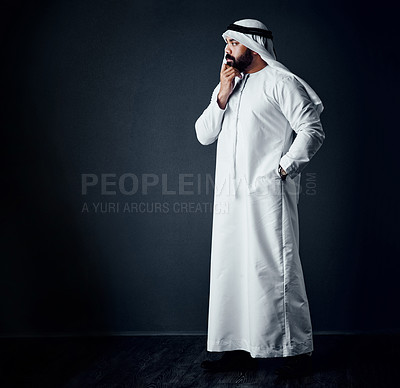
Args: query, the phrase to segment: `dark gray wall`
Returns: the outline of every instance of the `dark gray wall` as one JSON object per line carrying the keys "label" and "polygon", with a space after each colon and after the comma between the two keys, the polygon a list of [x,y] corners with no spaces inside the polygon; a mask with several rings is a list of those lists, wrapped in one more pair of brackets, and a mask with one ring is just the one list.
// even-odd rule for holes
{"label": "dark gray wall", "polygon": [[[215,145],[204,147],[197,142],[193,124],[207,104],[218,79],[224,44],[221,35],[228,23],[243,18],[261,18],[273,32],[279,59],[313,86],[326,105],[322,118],[326,134],[325,145],[303,173],[303,190],[300,202],[301,232],[301,252],[315,331],[383,331],[399,329],[400,321],[395,305],[399,290],[399,244],[397,234],[397,170],[389,132],[399,129],[395,117],[397,111],[398,61],[389,45],[394,14],[390,8],[372,9],[360,3],[351,7],[339,1],[255,1],[246,3],[235,1],[61,1],[53,2],[9,2],[2,17],[2,66],[3,155],[1,295],[0,333],[4,335],[51,333],[153,331],[206,331],[207,317],[212,192],[205,191],[205,180],[214,173]],[[126,173],[139,177],[138,193],[126,195],[117,185]],[[109,174],[110,187],[92,186],[82,194],[82,174],[92,174],[100,180]],[[184,179],[193,183],[194,194],[164,194],[161,188],[178,191],[180,174],[194,174]],[[92,203],[119,203],[119,212],[95,213]],[[140,181],[144,173],[161,180],[145,194]],[[204,203],[202,212],[184,212],[173,204]],[[124,205],[144,203],[149,208],[144,212],[125,212]],[[161,204],[163,212],[150,212],[155,203]],[[165,173],[169,187],[160,183]],[[127,178],[125,190],[133,189]],[[81,211],[87,202],[90,212]]]}

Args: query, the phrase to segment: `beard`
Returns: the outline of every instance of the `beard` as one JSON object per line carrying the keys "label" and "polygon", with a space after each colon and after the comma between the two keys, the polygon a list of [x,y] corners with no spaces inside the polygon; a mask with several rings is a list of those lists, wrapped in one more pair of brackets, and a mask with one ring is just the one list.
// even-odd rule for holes
{"label": "beard", "polygon": [[252,62],[253,61],[253,57],[251,53],[251,50],[247,48],[244,54],[243,54],[237,59],[232,56],[228,54],[227,53],[225,59],[230,59],[232,62],[231,66],[235,68],[240,72],[244,72]]}

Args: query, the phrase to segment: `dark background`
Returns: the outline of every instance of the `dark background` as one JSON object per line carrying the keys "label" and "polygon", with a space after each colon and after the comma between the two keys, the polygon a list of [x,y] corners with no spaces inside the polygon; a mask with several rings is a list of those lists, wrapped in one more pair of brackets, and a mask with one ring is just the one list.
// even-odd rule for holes
{"label": "dark background", "polygon": [[[212,91],[218,81],[224,45],[221,35],[229,23],[244,18],[260,18],[273,32],[279,60],[315,88],[326,106],[322,118],[327,140],[303,175],[303,190],[299,204],[302,259],[314,328],[318,332],[386,332],[400,329],[399,297],[398,174],[395,137],[398,130],[398,67],[395,8],[382,2],[371,7],[358,1],[347,6],[343,1],[196,1],[62,1],[2,2],[1,23],[2,51],[2,212],[0,288],[1,297],[0,334],[4,336],[66,333],[206,332],[212,213],[173,211],[173,203],[211,203],[213,194],[197,186],[197,179],[214,173],[215,145],[202,147],[195,138],[194,123],[208,103]],[[193,174],[195,194],[163,195],[161,184],[149,188],[147,194],[125,195],[118,187],[118,179],[127,172],[141,178],[142,174],[167,175],[169,190],[178,190],[179,174]],[[84,204],[103,203],[146,203],[150,210],[143,213],[81,211]],[[82,195],[81,174],[113,174],[115,195],[102,193],[100,184],[90,188]],[[165,204],[170,211],[161,213],[150,212],[155,202]],[[314,173],[317,194],[306,193],[310,177]]]}

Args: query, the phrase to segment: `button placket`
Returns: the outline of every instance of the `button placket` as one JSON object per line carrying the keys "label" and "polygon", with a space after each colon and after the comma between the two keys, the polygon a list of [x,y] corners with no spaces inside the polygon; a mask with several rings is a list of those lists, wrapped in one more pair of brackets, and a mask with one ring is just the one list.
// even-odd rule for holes
{"label": "button placket", "polygon": [[236,179],[236,160],[237,148],[238,128],[239,114],[242,95],[244,89],[246,84],[249,77],[249,74],[245,74],[243,79],[242,80],[242,84],[240,85],[239,94],[236,106],[235,128],[235,135],[234,142],[233,157],[234,161],[233,172],[233,178]]}

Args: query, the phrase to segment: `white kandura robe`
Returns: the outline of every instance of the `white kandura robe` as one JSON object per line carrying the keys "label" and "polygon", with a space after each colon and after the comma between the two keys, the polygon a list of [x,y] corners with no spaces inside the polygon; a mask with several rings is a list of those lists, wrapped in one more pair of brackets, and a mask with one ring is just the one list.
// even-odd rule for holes
{"label": "white kandura robe", "polygon": [[[300,172],[320,147],[325,137],[316,107],[311,101],[304,87],[294,76],[268,66],[259,71],[234,80],[236,85],[225,109],[220,109],[216,101],[220,85],[215,88],[210,104],[196,122],[196,134],[200,144],[209,145],[218,139],[217,146],[211,261],[207,351],[246,350],[253,357],[278,357],[302,354],[313,350],[312,329],[308,303],[299,255],[299,232],[297,207],[300,184]],[[281,180],[278,170],[280,164],[288,174],[287,180]]]}

